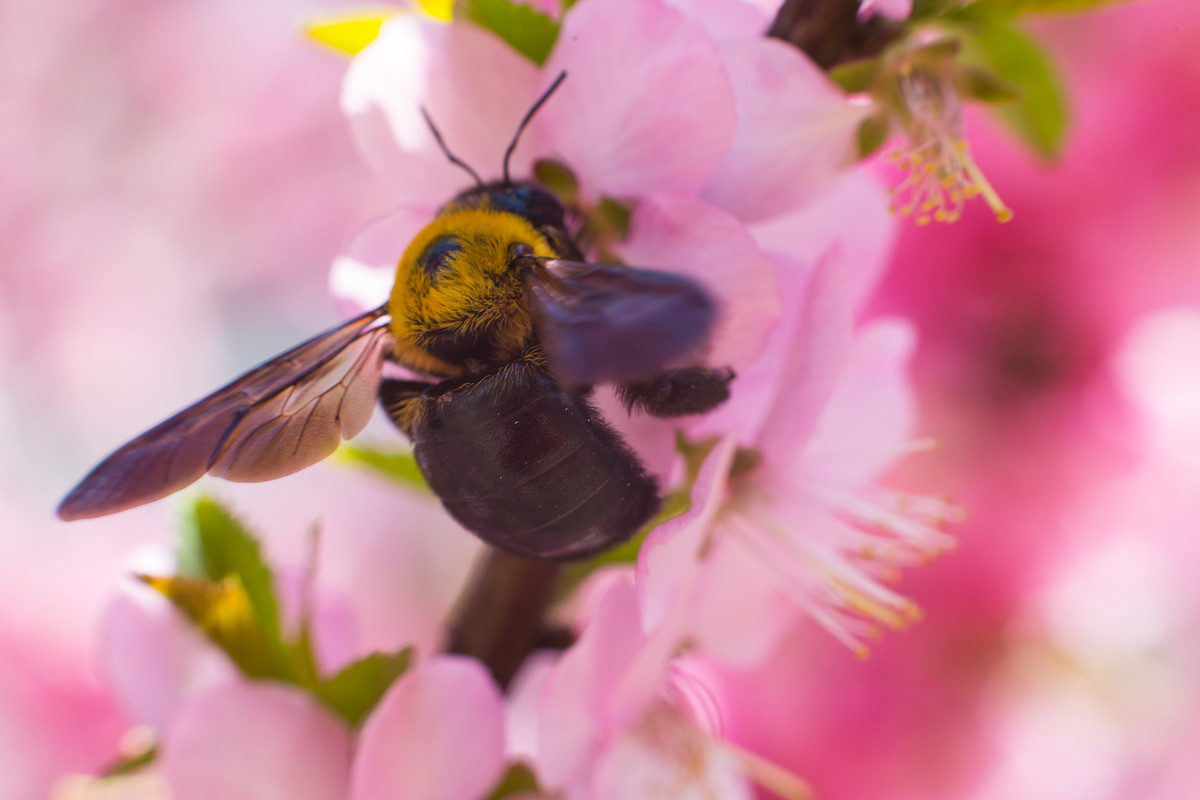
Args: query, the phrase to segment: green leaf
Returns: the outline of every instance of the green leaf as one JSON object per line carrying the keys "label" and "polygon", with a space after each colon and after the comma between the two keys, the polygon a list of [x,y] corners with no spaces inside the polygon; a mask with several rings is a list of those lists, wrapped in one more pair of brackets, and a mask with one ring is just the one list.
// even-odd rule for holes
{"label": "green leaf", "polygon": [[1083,11],[1127,1],[1129,0],[976,0],[967,7],[972,13],[1000,17],[1034,13],[1062,13]]}
{"label": "green leaf", "polygon": [[336,452],[335,457],[347,463],[366,468],[378,475],[411,489],[428,490],[427,484],[411,451],[400,451],[388,452],[371,446],[344,444]]}
{"label": "green leaf", "polygon": [[1012,102],[992,107],[993,112],[1019,135],[1039,155],[1047,159],[1055,158],[1061,150],[1068,122],[1065,95],[1051,60],[1039,44],[1027,35],[1010,26],[998,23],[981,26],[969,34],[966,40],[968,51],[964,53],[964,59],[970,61],[975,51],[998,79],[1011,85],[1020,95]]}
{"label": "green leaf", "polygon": [[542,794],[535,773],[526,764],[518,762],[510,765],[494,790],[488,795],[486,800],[503,800],[508,797],[519,795],[535,796]]}
{"label": "green leaf", "polygon": [[271,570],[263,557],[257,540],[245,525],[213,498],[205,496],[198,499],[187,512],[181,537],[182,541],[178,557],[180,575],[205,578],[215,583],[236,575],[265,631],[276,638],[280,635],[279,611],[274,592]]}
{"label": "green leaf", "polygon": [[509,0],[460,0],[455,9],[458,14],[497,35],[517,51],[539,66],[544,64],[556,41],[559,30],[558,23],[534,7]]}
{"label": "green leaf", "polygon": [[375,652],[345,667],[335,675],[321,682],[316,691],[318,697],[330,708],[339,714],[352,726],[357,726],[365,719],[396,680],[407,671],[412,661],[413,647],[407,647],[397,652],[391,653]]}

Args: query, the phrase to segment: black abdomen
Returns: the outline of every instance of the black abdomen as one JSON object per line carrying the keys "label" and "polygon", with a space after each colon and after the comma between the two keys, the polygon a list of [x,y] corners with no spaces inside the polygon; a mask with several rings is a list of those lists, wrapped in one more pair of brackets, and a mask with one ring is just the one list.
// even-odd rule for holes
{"label": "black abdomen", "polygon": [[476,382],[424,395],[412,432],[415,455],[426,478],[449,512],[462,524],[491,544],[524,556],[554,559],[581,558],[618,544],[636,532],[659,509],[657,486],[630,449],[586,401],[566,394],[546,373],[522,364],[512,364]]}

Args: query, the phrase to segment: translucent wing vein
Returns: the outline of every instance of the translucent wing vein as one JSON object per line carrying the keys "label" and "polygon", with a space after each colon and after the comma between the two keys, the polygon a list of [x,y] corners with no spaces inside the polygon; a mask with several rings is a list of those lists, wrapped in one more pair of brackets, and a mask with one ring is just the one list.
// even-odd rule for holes
{"label": "translucent wing vein", "polygon": [[88,474],[61,503],[57,512],[62,519],[87,518],[109,514],[159,499],[192,483],[207,472],[235,481],[263,481],[295,472],[328,456],[342,440],[355,436],[369,421],[380,378],[383,355],[390,341],[384,306],[322,333],[250,371],[119,448]]}

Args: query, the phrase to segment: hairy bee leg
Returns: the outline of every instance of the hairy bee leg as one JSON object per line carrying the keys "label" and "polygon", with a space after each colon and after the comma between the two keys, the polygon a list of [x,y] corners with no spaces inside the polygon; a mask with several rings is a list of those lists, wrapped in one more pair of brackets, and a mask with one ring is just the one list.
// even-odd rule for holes
{"label": "hairy bee leg", "polygon": [[380,404],[390,419],[402,432],[411,437],[412,433],[412,426],[424,401],[422,394],[434,384],[426,382],[386,378],[381,381],[378,392]]}
{"label": "hairy bee leg", "polygon": [[637,409],[657,417],[669,417],[708,412],[729,398],[729,385],[735,374],[731,368],[683,367],[665,370],[646,380],[619,384],[617,388],[618,397],[630,413]]}

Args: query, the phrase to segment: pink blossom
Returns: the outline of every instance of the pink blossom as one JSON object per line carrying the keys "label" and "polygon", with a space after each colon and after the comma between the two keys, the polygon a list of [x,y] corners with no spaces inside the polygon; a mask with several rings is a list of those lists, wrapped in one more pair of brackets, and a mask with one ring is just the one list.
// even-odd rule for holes
{"label": "pink blossom", "polygon": [[548,786],[559,788],[572,800],[614,800],[631,797],[691,798],[695,797],[748,798],[752,796],[738,760],[692,717],[671,688],[670,660],[676,644],[665,636],[647,638],[641,631],[635,588],[629,580],[617,580],[608,585],[579,641],[561,657],[543,686],[538,724],[538,772]]}
{"label": "pink blossom", "polygon": [[[154,797],[193,798],[220,796],[260,800],[275,798],[329,799],[394,797],[418,800],[477,800],[498,780],[503,764],[503,728],[501,695],[484,668],[476,662],[453,656],[438,656],[423,663],[402,676],[383,697],[356,739],[346,724],[306,692],[294,686],[233,678],[187,697],[162,733],[156,765],[142,778],[130,779],[124,796],[141,786]],[[80,797],[100,796],[105,784],[76,782],[69,786]],[[126,784],[113,783],[114,792]]]}
{"label": "pink blossom", "polygon": [[237,797],[249,800],[283,800],[290,797],[306,800],[343,800],[346,796],[351,755],[351,731],[312,697],[291,686],[234,681],[194,696],[185,703],[164,733],[161,746],[160,767],[174,799],[187,800],[216,797]]}
{"label": "pink blossom", "polygon": [[[833,256],[820,263],[806,282],[790,278],[785,320],[760,364],[776,381],[755,381],[768,398],[761,428],[740,433],[756,457],[735,476],[729,474],[738,436],[730,437],[710,455],[693,494],[693,511],[652,531],[639,558],[639,576],[648,625],[661,624],[689,606],[705,610],[692,621],[702,641],[710,624],[710,644],[736,661],[764,657],[770,642],[746,642],[754,626],[722,625],[724,597],[764,631],[778,630],[779,596],[788,596],[835,636],[858,651],[877,623],[900,628],[915,617],[914,605],[884,584],[897,567],[912,565],[949,546],[951,541],[933,527],[947,510],[938,502],[904,496],[875,487],[878,476],[910,447],[913,407],[905,373],[912,342],[911,329],[896,321],[880,321],[853,333],[853,284],[840,260]],[[680,602],[690,582],[707,580],[713,600]],[[704,551],[712,549],[707,578],[687,576]],[[725,554],[735,546],[752,552],[757,560]],[[738,642],[720,646],[717,629],[735,636]],[[711,566],[737,557],[739,568]]]}
{"label": "pink blossom", "polygon": [[[595,7],[581,6],[566,16],[557,47],[543,73],[491,34],[465,24],[444,25],[410,14],[388,20],[377,39],[351,63],[342,100],[367,158],[397,184],[401,203],[441,202],[464,184],[460,171],[445,162],[419,112],[424,105],[453,152],[483,174],[497,175],[504,149],[536,96],[565,68],[570,76],[526,133],[512,163],[514,176],[527,176],[535,154],[563,158],[575,171],[589,200],[603,193],[624,198],[656,191],[691,193],[698,189],[718,163],[732,138],[734,122],[733,95],[714,45],[699,26],[653,0],[620,0]],[[697,130],[692,121],[701,118],[707,123]]]}
{"label": "pink blossom", "polygon": [[503,706],[499,690],[484,667],[476,661],[456,656],[437,656],[405,675],[389,690],[363,728],[357,747],[349,797],[364,800],[386,797],[402,800],[474,800],[483,796],[500,777],[504,762]]}

